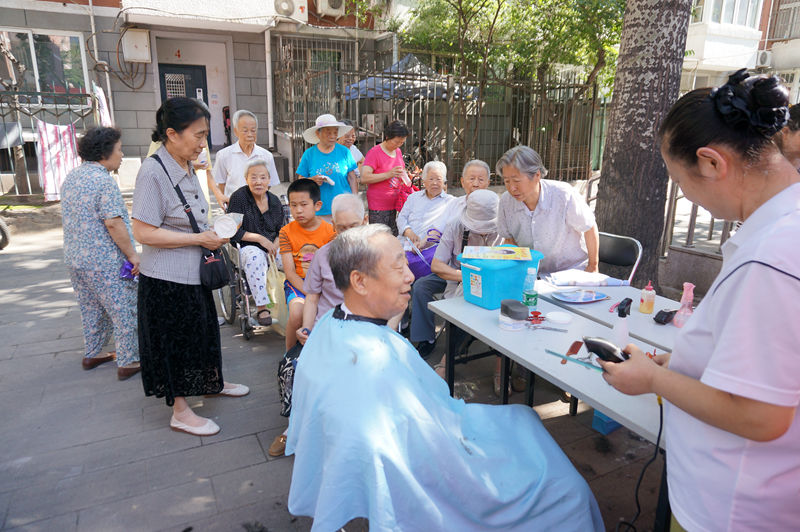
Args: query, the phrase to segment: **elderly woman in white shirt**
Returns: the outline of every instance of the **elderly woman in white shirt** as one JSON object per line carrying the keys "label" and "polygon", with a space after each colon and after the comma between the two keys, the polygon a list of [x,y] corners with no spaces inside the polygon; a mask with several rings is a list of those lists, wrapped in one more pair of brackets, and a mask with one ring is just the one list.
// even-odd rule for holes
{"label": "elderly woman in white shirt", "polygon": [[416,278],[431,274],[429,267],[423,268],[427,271],[417,270],[413,267],[414,255],[411,251],[415,245],[419,250],[428,250],[423,253],[429,263],[433,255],[433,249],[438,243],[447,224],[457,212],[452,208],[457,198],[445,192],[447,169],[444,163],[437,161],[430,161],[424,166],[422,172],[422,180],[424,189],[413,193],[409,196],[397,218],[397,227],[400,235],[405,238],[404,246],[409,254],[409,259]]}
{"label": "elderly woman in white shirt", "polygon": [[543,179],[548,174],[538,153],[528,146],[516,146],[505,153],[496,164],[496,172],[502,176],[507,190],[500,199],[498,221],[498,231],[505,239],[505,243],[532,248],[545,254],[538,269],[542,274],[569,269],[584,269],[590,272],[598,272],[599,233],[593,213],[580,195],[567,183]]}

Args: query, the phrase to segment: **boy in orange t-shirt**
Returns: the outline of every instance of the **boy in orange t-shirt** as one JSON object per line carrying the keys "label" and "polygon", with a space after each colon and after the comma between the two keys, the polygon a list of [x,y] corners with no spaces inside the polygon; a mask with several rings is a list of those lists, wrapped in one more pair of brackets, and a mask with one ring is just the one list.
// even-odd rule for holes
{"label": "boy in orange t-shirt", "polygon": [[279,235],[279,248],[286,277],[284,288],[288,310],[286,345],[287,352],[297,341],[296,335],[289,333],[298,329],[302,322],[302,315],[305,296],[303,289],[304,278],[316,251],[335,237],[335,231],[331,224],[317,217],[316,213],[322,205],[319,186],[311,179],[298,179],[289,185],[287,192],[291,214],[294,220],[281,229]]}

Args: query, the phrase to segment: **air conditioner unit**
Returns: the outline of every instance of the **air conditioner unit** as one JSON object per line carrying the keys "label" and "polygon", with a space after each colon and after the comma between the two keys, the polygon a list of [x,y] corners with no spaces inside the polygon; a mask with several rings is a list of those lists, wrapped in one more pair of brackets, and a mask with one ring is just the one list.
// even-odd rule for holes
{"label": "air conditioner unit", "polygon": [[316,0],[317,7],[319,14],[335,17],[342,17],[345,13],[345,0]]}
{"label": "air conditioner unit", "polygon": [[276,15],[285,17],[304,23],[308,24],[308,9],[307,0],[274,0],[274,7]]}
{"label": "air conditioner unit", "polygon": [[763,50],[757,52],[757,56],[756,65],[757,68],[772,68],[772,51]]}

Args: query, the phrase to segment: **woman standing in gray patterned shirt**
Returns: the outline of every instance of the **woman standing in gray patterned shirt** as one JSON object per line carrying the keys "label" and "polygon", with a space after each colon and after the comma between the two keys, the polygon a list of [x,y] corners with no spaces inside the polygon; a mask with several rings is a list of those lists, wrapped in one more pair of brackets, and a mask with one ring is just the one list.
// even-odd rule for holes
{"label": "woman standing in gray patterned shirt", "polygon": [[[212,293],[200,284],[199,267],[203,247],[213,250],[227,242],[208,229],[208,206],[191,163],[207,145],[209,111],[201,102],[186,98],[172,98],[164,102],[157,112],[153,141],[162,141],[163,145],[153,156],[144,160],[137,177],[132,212],[134,237],[143,245],[140,268],[138,315],[142,379],[146,395],[164,397],[173,410],[170,426],[174,429],[201,436],[216,434],[220,429],[214,421],[196,415],[188,405],[185,396],[212,394],[242,396],[250,392],[246,386],[223,382],[219,328]],[[194,233],[174,185],[180,188],[202,232]]]}

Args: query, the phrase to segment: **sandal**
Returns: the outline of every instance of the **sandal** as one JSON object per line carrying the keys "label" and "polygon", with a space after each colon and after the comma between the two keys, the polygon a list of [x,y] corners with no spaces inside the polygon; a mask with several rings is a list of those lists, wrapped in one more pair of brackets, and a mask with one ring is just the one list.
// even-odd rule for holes
{"label": "sandal", "polygon": [[437,375],[446,380],[446,364],[442,363],[438,363],[433,366],[433,368]]}
{"label": "sandal", "polygon": [[[263,309],[256,312],[256,319],[260,326],[270,326],[272,323],[272,318],[269,310]],[[263,312],[268,315],[265,317],[261,317]]]}

